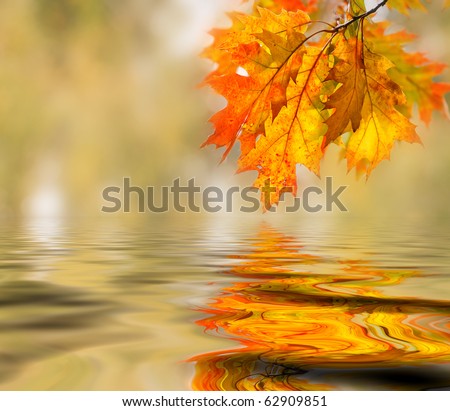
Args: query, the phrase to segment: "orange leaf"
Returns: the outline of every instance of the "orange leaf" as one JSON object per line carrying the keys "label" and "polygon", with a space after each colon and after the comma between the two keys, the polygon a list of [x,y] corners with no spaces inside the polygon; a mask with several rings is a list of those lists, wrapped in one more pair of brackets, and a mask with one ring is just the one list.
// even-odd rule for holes
{"label": "orange leaf", "polygon": [[[239,171],[253,170],[259,172],[254,186],[263,189],[269,180],[274,193],[264,207],[277,203],[282,193],[290,191],[295,195],[297,190],[296,171],[298,165],[303,165],[318,175],[324,150],[331,142],[341,145],[345,151],[349,169],[355,168],[368,175],[383,160],[389,158],[395,141],[421,142],[410,120],[414,105],[418,106],[422,120],[429,123],[433,111],[447,112],[444,94],[450,91],[450,84],[435,82],[435,77],[441,74],[445,66],[428,60],[423,54],[406,52],[405,48],[415,37],[405,31],[387,34],[388,23],[374,23],[368,18],[386,4],[405,13],[412,8],[423,9],[423,2],[416,0],[409,2],[398,0],[383,1],[371,9],[367,9],[363,3],[352,0],[345,11],[341,6],[337,26],[317,20],[313,25],[308,15],[300,10],[293,12],[275,9],[275,5],[294,8],[294,1],[261,0],[255,4],[263,4],[280,14],[257,6],[258,15],[232,14],[232,25],[230,29],[214,31],[215,41],[204,53],[219,66],[205,81],[227,100],[227,106],[211,118],[215,131],[203,145],[214,144],[218,147],[225,147],[224,159],[238,139],[240,143]],[[301,3],[307,7],[317,4],[311,1]],[[312,34],[307,35],[307,29],[311,27]],[[316,30],[317,24],[323,24],[322,28]]]}
{"label": "orange leaf", "polygon": [[211,118],[211,122],[215,125],[215,131],[203,145],[214,144],[218,147],[227,146],[224,159],[239,136],[243,151],[250,151],[254,146],[257,136],[264,131],[264,125],[269,116],[276,117],[282,108],[287,103],[286,92],[290,80],[296,78],[302,60],[304,36],[309,17],[301,11],[294,13],[284,11],[278,15],[260,8],[260,16],[235,15],[242,23],[242,30],[230,31],[225,35],[220,32],[221,40],[220,50],[227,55],[231,62],[228,67],[239,67],[246,71],[248,77],[235,72],[224,75],[208,77],[205,81],[228,100],[228,104],[226,108]]}
{"label": "orange leaf", "polygon": [[[235,74],[219,77],[213,77],[207,81],[217,92],[225,97],[230,103],[227,107],[214,115],[209,121],[216,127],[214,132],[202,146],[203,147],[210,144],[214,144],[218,147],[227,147],[222,158],[223,160],[232,148],[245,121],[253,107],[259,95],[255,81],[250,78]],[[257,91],[251,92],[254,88]],[[236,105],[234,102],[240,102]]]}
{"label": "orange leaf", "polygon": [[286,187],[291,188],[294,195],[296,194],[296,164],[302,164],[318,175],[322,153],[321,147],[326,128],[324,124],[325,113],[323,111],[324,106],[319,97],[325,90],[326,84],[324,84],[329,70],[327,57],[323,55],[322,50],[310,46],[303,57],[301,69],[295,81],[291,81],[287,89],[288,106],[283,107],[276,118],[269,117],[265,124],[265,133],[261,135],[255,146],[250,152],[242,154],[239,160],[239,171],[257,170],[259,175],[255,183],[255,187],[264,187],[266,181],[270,180],[271,186],[277,189],[271,199],[270,204],[278,202],[282,189]]}
{"label": "orange leaf", "polygon": [[317,8],[317,0],[304,0],[306,1],[298,0],[260,0],[256,2],[257,6],[263,7],[271,10],[275,12],[281,12],[283,9],[289,11],[293,11],[302,10],[308,12],[314,12]]}
{"label": "orange leaf", "polygon": [[341,85],[325,104],[326,109],[335,109],[333,115],[325,122],[328,126],[327,136],[325,146],[335,140],[346,131],[350,121],[353,132],[359,128],[361,121],[363,104],[366,93],[366,79],[364,75],[364,67],[362,53],[363,44],[358,38],[352,38],[348,40],[344,37],[340,36],[333,52],[333,55],[337,62],[332,69],[327,79],[335,81]]}
{"label": "orange leaf", "polygon": [[390,60],[395,66],[389,70],[390,77],[399,85],[406,96],[407,100],[405,110],[408,115],[411,115],[414,103],[418,106],[421,119],[428,125],[431,120],[432,111],[440,111],[444,116],[448,117],[448,112],[447,105],[443,95],[450,91],[450,84],[435,82],[434,78],[440,75],[446,67],[444,64],[432,62],[426,58],[424,54],[416,52],[411,53],[405,52],[404,47],[416,37],[404,31],[387,34],[385,33],[389,26],[388,23],[370,27],[366,32],[366,37],[371,39],[373,51],[377,53],[382,54]]}

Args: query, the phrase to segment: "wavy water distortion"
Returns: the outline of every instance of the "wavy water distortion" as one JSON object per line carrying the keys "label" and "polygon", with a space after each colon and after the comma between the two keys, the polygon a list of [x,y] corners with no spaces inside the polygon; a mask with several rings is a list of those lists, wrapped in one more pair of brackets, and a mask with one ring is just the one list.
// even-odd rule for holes
{"label": "wavy water distortion", "polygon": [[209,332],[234,340],[240,344],[237,348],[195,356],[196,370],[192,385],[196,390],[322,390],[345,389],[448,389],[450,385],[448,366],[450,362],[450,301],[403,297],[391,297],[386,294],[390,287],[398,285],[408,278],[423,277],[425,273],[406,269],[385,270],[373,267],[368,262],[351,260],[329,261],[330,265],[339,265],[338,273],[318,273],[310,268],[320,263],[326,265],[326,258],[301,252],[303,247],[295,240],[265,227],[253,242],[252,251],[242,255],[228,255],[230,259],[240,261],[221,274],[239,277],[243,280],[224,289],[203,311],[208,316],[197,322]]}

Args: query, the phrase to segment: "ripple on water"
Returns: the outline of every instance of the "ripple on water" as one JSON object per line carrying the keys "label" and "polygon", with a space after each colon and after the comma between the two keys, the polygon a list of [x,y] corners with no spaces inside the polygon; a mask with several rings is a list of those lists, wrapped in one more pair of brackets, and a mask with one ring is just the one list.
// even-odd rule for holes
{"label": "ripple on water", "polygon": [[444,280],[449,274],[448,236],[437,235],[430,237],[381,230],[347,233],[333,229],[323,230],[230,225],[219,231],[203,225],[181,228],[175,223],[162,226],[105,229],[62,227],[48,231],[38,228],[14,227],[0,233],[0,389],[153,389],[157,390],[184,389],[446,389],[449,385],[449,287]]}
{"label": "ripple on water", "polygon": [[[229,255],[234,261],[222,270],[223,275],[233,275],[236,279],[231,286],[224,288],[203,311],[207,315],[197,322],[209,332],[239,342],[240,347],[197,355],[192,359],[197,364],[193,385],[196,390],[300,390],[353,389],[444,389],[450,386],[450,375],[448,365],[450,361],[450,301],[442,299],[385,296],[385,290],[426,275],[422,270],[403,268],[405,264],[385,269],[366,261],[336,258],[333,265],[331,256],[325,257],[327,270],[322,271],[324,264],[318,255],[307,252],[297,240],[270,229],[262,229],[258,238],[253,238],[254,249],[245,255]],[[419,258],[430,257],[433,253],[421,253]]]}

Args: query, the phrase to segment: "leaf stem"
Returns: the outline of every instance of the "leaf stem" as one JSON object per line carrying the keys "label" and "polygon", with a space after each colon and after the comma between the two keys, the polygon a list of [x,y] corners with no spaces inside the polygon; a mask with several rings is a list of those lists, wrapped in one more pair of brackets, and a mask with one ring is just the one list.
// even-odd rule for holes
{"label": "leaf stem", "polygon": [[335,27],[333,31],[339,31],[345,29],[350,25],[361,19],[364,19],[369,16],[375,13],[381,8],[387,4],[388,0],[384,0],[372,9],[364,13],[357,16],[355,16],[350,20],[349,21],[339,25]]}

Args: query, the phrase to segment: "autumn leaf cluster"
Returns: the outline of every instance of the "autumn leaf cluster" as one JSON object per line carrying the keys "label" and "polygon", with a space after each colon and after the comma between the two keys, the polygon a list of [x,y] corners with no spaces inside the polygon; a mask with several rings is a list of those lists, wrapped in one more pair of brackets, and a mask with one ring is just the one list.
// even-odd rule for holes
{"label": "autumn leaf cluster", "polygon": [[[213,42],[204,52],[204,56],[216,63],[215,70],[208,75],[204,82],[227,100],[227,106],[210,118],[215,130],[204,144],[224,148],[223,159],[239,141],[240,151],[238,172],[254,170],[259,173],[254,185],[260,189],[268,179],[276,191],[269,203],[277,203],[281,193],[289,189],[295,196],[297,189],[296,168],[301,164],[319,176],[321,160],[328,146],[335,143],[343,148],[349,170],[354,169],[367,175],[383,160],[388,159],[395,141],[421,142],[411,118],[416,106],[424,123],[429,123],[433,111],[448,113],[444,96],[450,89],[450,85],[435,81],[445,68],[443,64],[430,61],[423,53],[407,51],[416,36],[404,30],[395,31],[389,21],[374,21],[373,17],[384,7],[406,14],[413,8],[426,11],[426,1],[385,0],[368,10],[362,0],[338,1],[258,0],[250,14],[234,12],[230,14],[231,28],[212,30]],[[330,3],[333,9],[329,21],[321,17],[329,13]]]}

